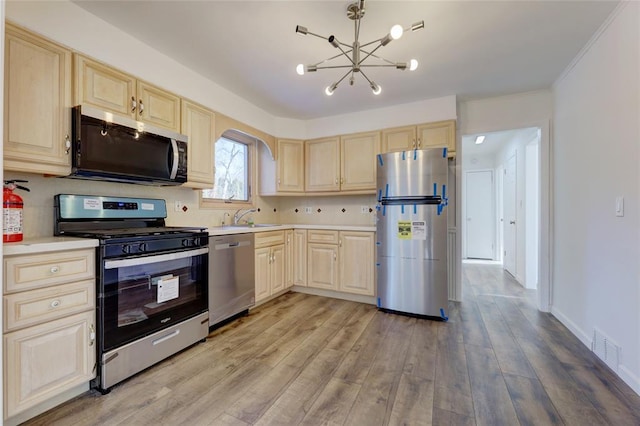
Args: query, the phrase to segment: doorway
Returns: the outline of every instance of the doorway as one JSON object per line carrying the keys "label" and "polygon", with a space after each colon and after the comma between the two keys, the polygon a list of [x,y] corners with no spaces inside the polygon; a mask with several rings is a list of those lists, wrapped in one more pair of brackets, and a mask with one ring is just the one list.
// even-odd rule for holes
{"label": "doorway", "polygon": [[540,204],[539,182],[541,128],[531,127],[518,129],[467,135],[462,136],[461,160],[462,164],[461,213],[462,258],[464,263],[481,259],[501,263],[503,268],[522,286],[529,289],[537,289],[539,264],[539,213]]}

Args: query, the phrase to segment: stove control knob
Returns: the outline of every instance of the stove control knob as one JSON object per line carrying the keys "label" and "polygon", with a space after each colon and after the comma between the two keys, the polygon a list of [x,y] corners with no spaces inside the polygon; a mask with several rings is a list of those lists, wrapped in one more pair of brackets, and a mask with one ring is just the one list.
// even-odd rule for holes
{"label": "stove control knob", "polygon": [[125,254],[130,254],[131,252],[131,246],[129,245],[123,245],[122,248],[122,252]]}
{"label": "stove control knob", "polygon": [[183,239],[182,242],[182,246],[184,247],[188,247],[193,246],[193,241],[189,239]]}
{"label": "stove control knob", "polygon": [[146,252],[147,250],[147,246],[145,242],[139,244],[138,249],[139,252]]}

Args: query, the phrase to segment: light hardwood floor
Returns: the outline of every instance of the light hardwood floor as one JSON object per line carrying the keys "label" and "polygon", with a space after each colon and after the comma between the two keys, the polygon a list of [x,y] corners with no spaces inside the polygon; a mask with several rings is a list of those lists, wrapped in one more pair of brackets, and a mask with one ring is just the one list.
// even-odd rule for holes
{"label": "light hardwood floor", "polygon": [[464,302],[451,304],[447,324],[379,312],[373,306],[291,292],[252,311],[249,315],[211,333],[206,342],[190,348],[115,387],[110,394],[103,396],[93,390],[32,420],[29,425],[309,425],[320,424],[343,425],[534,425],[557,424],[580,425],[640,425],[640,397],[619,379],[551,315],[537,312],[532,301],[534,293],[524,290],[496,265],[464,264]]}

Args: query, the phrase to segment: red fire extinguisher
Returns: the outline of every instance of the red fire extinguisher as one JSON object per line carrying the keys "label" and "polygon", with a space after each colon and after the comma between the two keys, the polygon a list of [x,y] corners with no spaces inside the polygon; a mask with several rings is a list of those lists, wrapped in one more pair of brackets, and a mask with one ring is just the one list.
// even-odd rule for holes
{"label": "red fire extinguisher", "polygon": [[17,189],[28,191],[30,190],[23,186],[17,184],[17,182],[24,183],[29,182],[25,180],[9,180],[4,182],[3,193],[3,242],[13,242],[22,241],[23,237],[23,199],[18,195],[12,192]]}

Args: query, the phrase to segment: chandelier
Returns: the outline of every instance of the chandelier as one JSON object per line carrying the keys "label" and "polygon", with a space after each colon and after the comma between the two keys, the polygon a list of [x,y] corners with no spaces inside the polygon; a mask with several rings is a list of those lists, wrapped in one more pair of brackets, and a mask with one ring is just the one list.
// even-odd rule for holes
{"label": "chandelier", "polygon": [[[363,67],[393,67],[397,69],[414,71],[418,66],[418,60],[412,59],[408,62],[393,62],[374,54],[378,49],[401,37],[407,31],[416,31],[424,28],[424,21],[417,22],[407,28],[397,25],[392,26],[388,34],[381,38],[363,44],[359,43],[360,22],[365,13],[365,0],[360,0],[347,6],[347,17],[354,21],[355,40],[351,45],[341,42],[333,35],[326,37],[310,32],[307,28],[299,25],[296,26],[296,33],[303,35],[310,35],[327,40],[333,47],[339,49],[340,53],[317,63],[310,65],[297,64],[296,70],[299,75],[303,75],[307,72],[314,72],[320,69],[344,68],[348,70],[340,79],[325,88],[325,94],[331,96],[342,81],[349,75],[349,84],[353,86],[356,73],[360,73],[367,81],[375,95],[380,95],[381,87],[364,74]],[[344,56],[351,62],[346,65],[321,65]],[[377,59],[379,63],[363,64],[369,58]]]}

